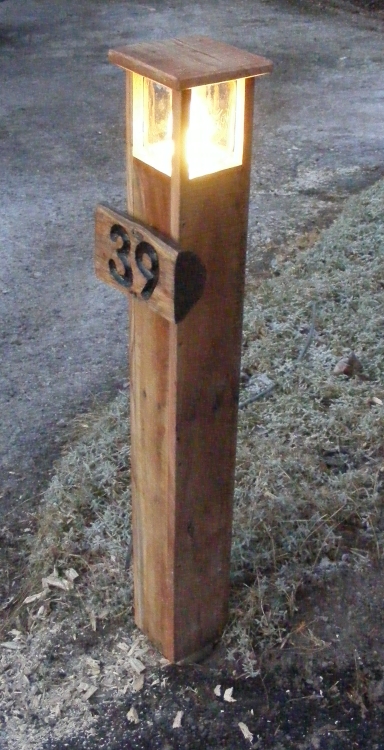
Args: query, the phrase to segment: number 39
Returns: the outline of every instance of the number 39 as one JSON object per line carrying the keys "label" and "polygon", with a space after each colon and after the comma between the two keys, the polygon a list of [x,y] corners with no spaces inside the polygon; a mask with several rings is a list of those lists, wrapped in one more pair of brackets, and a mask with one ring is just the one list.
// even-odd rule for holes
{"label": "number 39", "polygon": [[[115,224],[110,231],[110,239],[115,243],[120,241],[120,245],[116,252],[118,258],[122,264],[125,273],[120,274],[113,259],[109,259],[109,266],[110,274],[117,283],[126,288],[131,289],[133,293],[140,293],[141,297],[146,300],[150,298],[158,282],[159,276],[159,264],[157,252],[149,243],[142,241],[136,246],[133,258],[130,237],[122,225]],[[134,263],[139,273],[143,277],[144,283],[140,290],[133,289],[134,281],[134,275],[132,269],[132,263]]]}

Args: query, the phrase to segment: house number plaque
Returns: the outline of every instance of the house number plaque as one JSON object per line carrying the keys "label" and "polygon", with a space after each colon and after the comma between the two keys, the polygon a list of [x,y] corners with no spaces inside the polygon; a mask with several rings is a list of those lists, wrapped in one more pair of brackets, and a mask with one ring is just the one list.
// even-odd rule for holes
{"label": "house number plaque", "polygon": [[172,322],[180,322],[203,294],[205,280],[205,270],[196,253],[180,250],[176,245],[125,214],[121,214],[105,205],[99,205],[96,210],[95,221],[96,244],[95,249],[95,270],[98,278],[125,293],[130,294],[144,301],[157,313]]}

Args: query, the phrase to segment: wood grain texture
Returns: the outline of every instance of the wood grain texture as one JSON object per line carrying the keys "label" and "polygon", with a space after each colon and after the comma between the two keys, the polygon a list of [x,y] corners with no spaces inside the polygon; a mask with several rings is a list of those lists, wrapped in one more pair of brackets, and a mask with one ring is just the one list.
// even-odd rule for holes
{"label": "wood grain texture", "polygon": [[204,84],[263,75],[272,72],[272,63],[265,58],[203,36],[192,36],[188,38],[146,42],[109,51],[109,60],[120,67],[147,77],[171,88],[179,91]]}
{"label": "wood grain texture", "polygon": [[[174,343],[176,325],[157,315],[139,301],[131,297],[129,301],[129,331],[131,455],[134,595],[135,623],[147,634],[163,653],[173,653],[173,628],[168,624],[174,609],[173,565],[174,531],[174,499],[175,493],[173,464],[175,427],[175,407],[172,385],[175,379]],[[170,236],[171,179],[132,157],[132,75],[129,71],[126,76],[127,84],[127,184],[128,212],[137,219],[165,235]]]}
{"label": "wood grain texture", "polygon": [[[95,272],[99,279],[128,295],[133,295],[147,305],[156,313],[172,322],[181,322],[203,293],[206,273],[197,256],[191,252],[180,251],[176,244],[164,239],[126,214],[122,214],[107,206],[99,205],[95,213]],[[156,254],[156,285],[150,295],[146,291],[148,280],[145,274],[151,266],[150,257],[144,255],[142,262],[138,262],[138,251],[145,246],[151,248]],[[123,248],[123,237],[126,237],[128,248],[122,259],[119,255]],[[118,227],[120,234],[115,233]],[[131,279],[126,279],[127,273]]]}
{"label": "wood grain texture", "polygon": [[[246,81],[246,127],[242,167],[190,180],[181,150],[176,150],[171,179],[135,159],[129,159],[128,174],[129,211],[139,220],[172,237],[180,246],[195,253],[206,270],[205,288],[201,298],[179,325],[164,319],[134,299],[130,300],[130,350],[135,621],[169,660],[177,661],[201,650],[220,637],[227,618],[240,359],[253,103],[253,78]],[[189,91],[174,94],[173,101],[174,139],[181,143],[187,124]]]}
{"label": "wood grain texture", "polygon": [[173,552],[175,545],[174,519],[175,515],[175,410],[174,385],[176,378],[175,354],[176,346],[176,326],[133,299],[130,303],[131,453],[134,590],[134,607],[136,624],[145,632],[167,658],[174,653],[174,637],[173,616],[175,605],[174,569]]}
{"label": "wood grain texture", "polygon": [[230,559],[240,366],[251,147],[254,80],[246,81],[246,125],[243,162],[241,167],[194,180],[183,179],[180,194],[179,243],[195,249],[207,270],[206,288],[200,301],[177,329],[176,487],[175,550],[175,615],[174,652],[176,660],[220,638],[226,622],[228,609]]}

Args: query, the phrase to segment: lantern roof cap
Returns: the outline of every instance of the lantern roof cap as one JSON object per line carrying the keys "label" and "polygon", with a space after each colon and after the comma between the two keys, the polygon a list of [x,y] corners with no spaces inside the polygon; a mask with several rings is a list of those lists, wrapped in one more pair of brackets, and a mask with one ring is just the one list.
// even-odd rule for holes
{"label": "lantern roof cap", "polygon": [[109,51],[109,60],[118,66],[141,75],[176,90],[182,90],[202,85],[241,78],[260,76],[271,72],[273,66],[271,62],[265,58],[203,36],[192,36],[187,38],[145,42],[119,48]]}

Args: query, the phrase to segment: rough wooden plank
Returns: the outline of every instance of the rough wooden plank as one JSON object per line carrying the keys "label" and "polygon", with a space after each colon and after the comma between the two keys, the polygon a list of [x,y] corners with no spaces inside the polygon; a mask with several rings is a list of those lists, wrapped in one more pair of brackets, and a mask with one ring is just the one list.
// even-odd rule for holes
{"label": "rough wooden plank", "polygon": [[175,401],[173,395],[173,384],[176,380],[174,355],[176,326],[133,299],[130,304],[131,454],[134,591],[134,607],[136,624],[143,630],[166,656],[174,653],[174,576],[173,565],[175,540],[174,525],[175,483],[174,479]]}
{"label": "rough wooden plank", "polygon": [[174,652],[176,660],[203,647],[219,638],[226,623],[229,594],[229,575],[240,367],[242,320],[252,127],[253,80],[248,80],[246,91],[246,125],[243,165],[239,168],[193,180],[184,180],[181,186],[178,242],[195,248],[208,271],[204,296],[177,330],[177,400],[176,419],[177,451],[176,464],[175,575],[175,629]]}
{"label": "rough wooden plank", "polygon": [[181,252],[178,248],[162,239],[147,228],[127,215],[119,213],[106,206],[98,205],[95,215],[95,271],[98,278],[128,295],[134,295],[158,314],[173,322],[181,322],[203,293],[205,278],[205,270],[196,255],[190,252]]}
{"label": "rough wooden plank", "polygon": [[162,41],[145,42],[109,51],[109,58],[111,62],[123,68],[140,74],[176,90],[181,90],[205,84],[263,75],[272,71],[272,63],[265,58],[220,42],[201,36],[192,36],[188,38]]}
{"label": "rough wooden plank", "polygon": [[[135,216],[171,236],[197,255],[207,271],[206,285],[201,299],[179,325],[161,319],[150,310],[132,300],[130,325],[132,472],[134,540],[135,620],[170,660],[177,661],[202,650],[220,637],[227,617],[239,374],[252,121],[253,82],[250,78],[246,86],[246,123],[243,166],[189,181],[184,156],[175,155],[171,180],[136,160],[131,161],[130,190]],[[182,139],[187,123],[189,91],[173,97],[175,138]]]}
{"label": "rough wooden plank", "polygon": [[[171,441],[174,434],[173,404],[171,383],[175,380],[171,341],[177,326],[159,315],[131,296],[129,302],[129,336],[130,388],[132,514],[134,590],[134,608],[136,625],[147,634],[163,653],[172,653],[174,632],[169,620],[174,608],[174,588],[172,584],[174,533],[172,522],[174,515],[174,478],[171,471],[173,450]],[[127,72],[127,184],[128,210],[137,220],[170,237],[170,178],[132,157],[132,74]]]}

